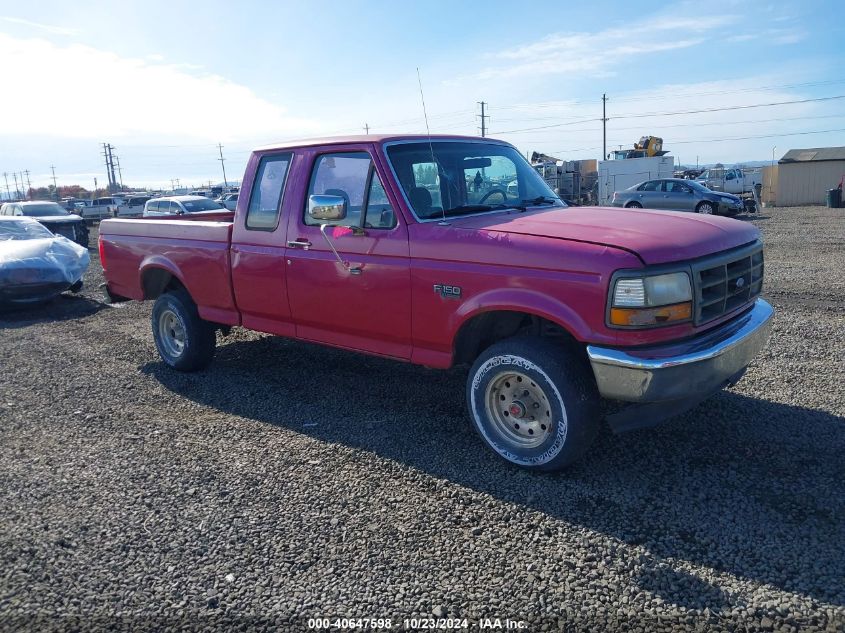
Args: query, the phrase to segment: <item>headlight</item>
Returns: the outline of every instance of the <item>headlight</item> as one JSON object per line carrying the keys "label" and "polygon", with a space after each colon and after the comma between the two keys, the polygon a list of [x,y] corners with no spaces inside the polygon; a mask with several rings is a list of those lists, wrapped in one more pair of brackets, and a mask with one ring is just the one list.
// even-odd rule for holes
{"label": "headlight", "polygon": [[692,293],[689,275],[685,272],[673,273],[634,277],[616,277],[612,293],[609,321],[611,326],[634,327],[648,327],[690,320],[692,315]]}

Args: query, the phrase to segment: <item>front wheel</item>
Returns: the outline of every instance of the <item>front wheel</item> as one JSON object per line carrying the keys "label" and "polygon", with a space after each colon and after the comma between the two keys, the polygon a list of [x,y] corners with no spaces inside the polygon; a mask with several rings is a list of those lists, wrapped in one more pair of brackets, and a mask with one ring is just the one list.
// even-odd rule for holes
{"label": "front wheel", "polygon": [[499,342],[487,349],[475,362],[468,377],[467,390],[468,407],[476,430],[489,448],[502,458],[515,465],[529,469],[551,471],[566,467],[583,454],[592,442],[599,428],[598,393],[589,368],[583,359],[548,340],[534,337],[517,337]]}
{"label": "front wheel", "polygon": [[195,371],[206,367],[213,359],[216,343],[216,333],[212,324],[200,318],[195,304],[186,291],[177,290],[163,294],[156,300],[152,312],[152,329],[156,346],[163,361],[169,366],[181,371]]}
{"label": "front wheel", "polygon": [[696,212],[700,214],[712,215],[715,214],[715,209],[714,204],[706,201],[699,204],[696,208]]}

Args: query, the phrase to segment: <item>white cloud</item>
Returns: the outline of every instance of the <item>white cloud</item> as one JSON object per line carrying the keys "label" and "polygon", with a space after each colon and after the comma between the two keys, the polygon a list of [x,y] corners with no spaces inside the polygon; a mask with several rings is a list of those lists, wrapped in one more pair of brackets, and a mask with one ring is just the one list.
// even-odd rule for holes
{"label": "white cloud", "polygon": [[[312,120],[289,116],[283,107],[262,99],[248,88],[218,75],[200,74],[178,65],[161,63],[155,59],[124,58],[112,53],[77,44],[62,46],[40,39],[19,39],[0,33],[0,59],[4,60],[4,81],[6,86],[27,86],[25,91],[6,94],[0,125],[0,135],[38,134],[59,137],[111,140],[129,139],[150,142],[171,139],[234,140],[318,133],[321,125]],[[64,83],[76,86],[72,91],[59,91],[51,78],[62,78]]]}
{"label": "white cloud", "polygon": [[584,74],[605,71],[614,64],[632,57],[697,46],[709,40],[705,35],[712,31],[734,23],[739,19],[733,15],[721,15],[694,17],[659,15],[625,27],[614,27],[595,32],[554,33],[534,42],[506,49],[486,56],[490,63],[473,76],[460,78],[453,83],[471,80],[501,79],[565,73]]}
{"label": "white cloud", "polygon": [[78,32],[74,29],[45,24],[31,21],[25,19],[8,16],[0,16],[0,20],[11,23],[38,29],[54,34],[61,35],[73,35]]}

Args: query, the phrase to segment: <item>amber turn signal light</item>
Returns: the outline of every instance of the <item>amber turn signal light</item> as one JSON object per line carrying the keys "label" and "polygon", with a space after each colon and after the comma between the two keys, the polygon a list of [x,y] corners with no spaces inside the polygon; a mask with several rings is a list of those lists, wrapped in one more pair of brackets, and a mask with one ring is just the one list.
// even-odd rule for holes
{"label": "amber turn signal light", "polygon": [[676,304],[651,308],[611,308],[610,315],[610,321],[611,325],[634,327],[638,326],[657,325],[689,320],[692,315],[692,302],[685,302]]}

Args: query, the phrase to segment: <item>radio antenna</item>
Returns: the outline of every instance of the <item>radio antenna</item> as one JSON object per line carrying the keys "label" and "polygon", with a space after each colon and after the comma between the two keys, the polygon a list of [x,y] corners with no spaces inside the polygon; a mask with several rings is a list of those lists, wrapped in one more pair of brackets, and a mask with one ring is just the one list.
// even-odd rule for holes
{"label": "radio antenna", "polygon": [[[425,122],[430,152],[433,166],[435,170],[435,173],[439,180],[439,167],[434,154],[432,140],[427,115],[419,67],[416,67],[417,76]],[[442,217],[441,224],[446,224],[445,207],[446,206],[441,203]],[[447,195],[449,190],[447,182]]]}

